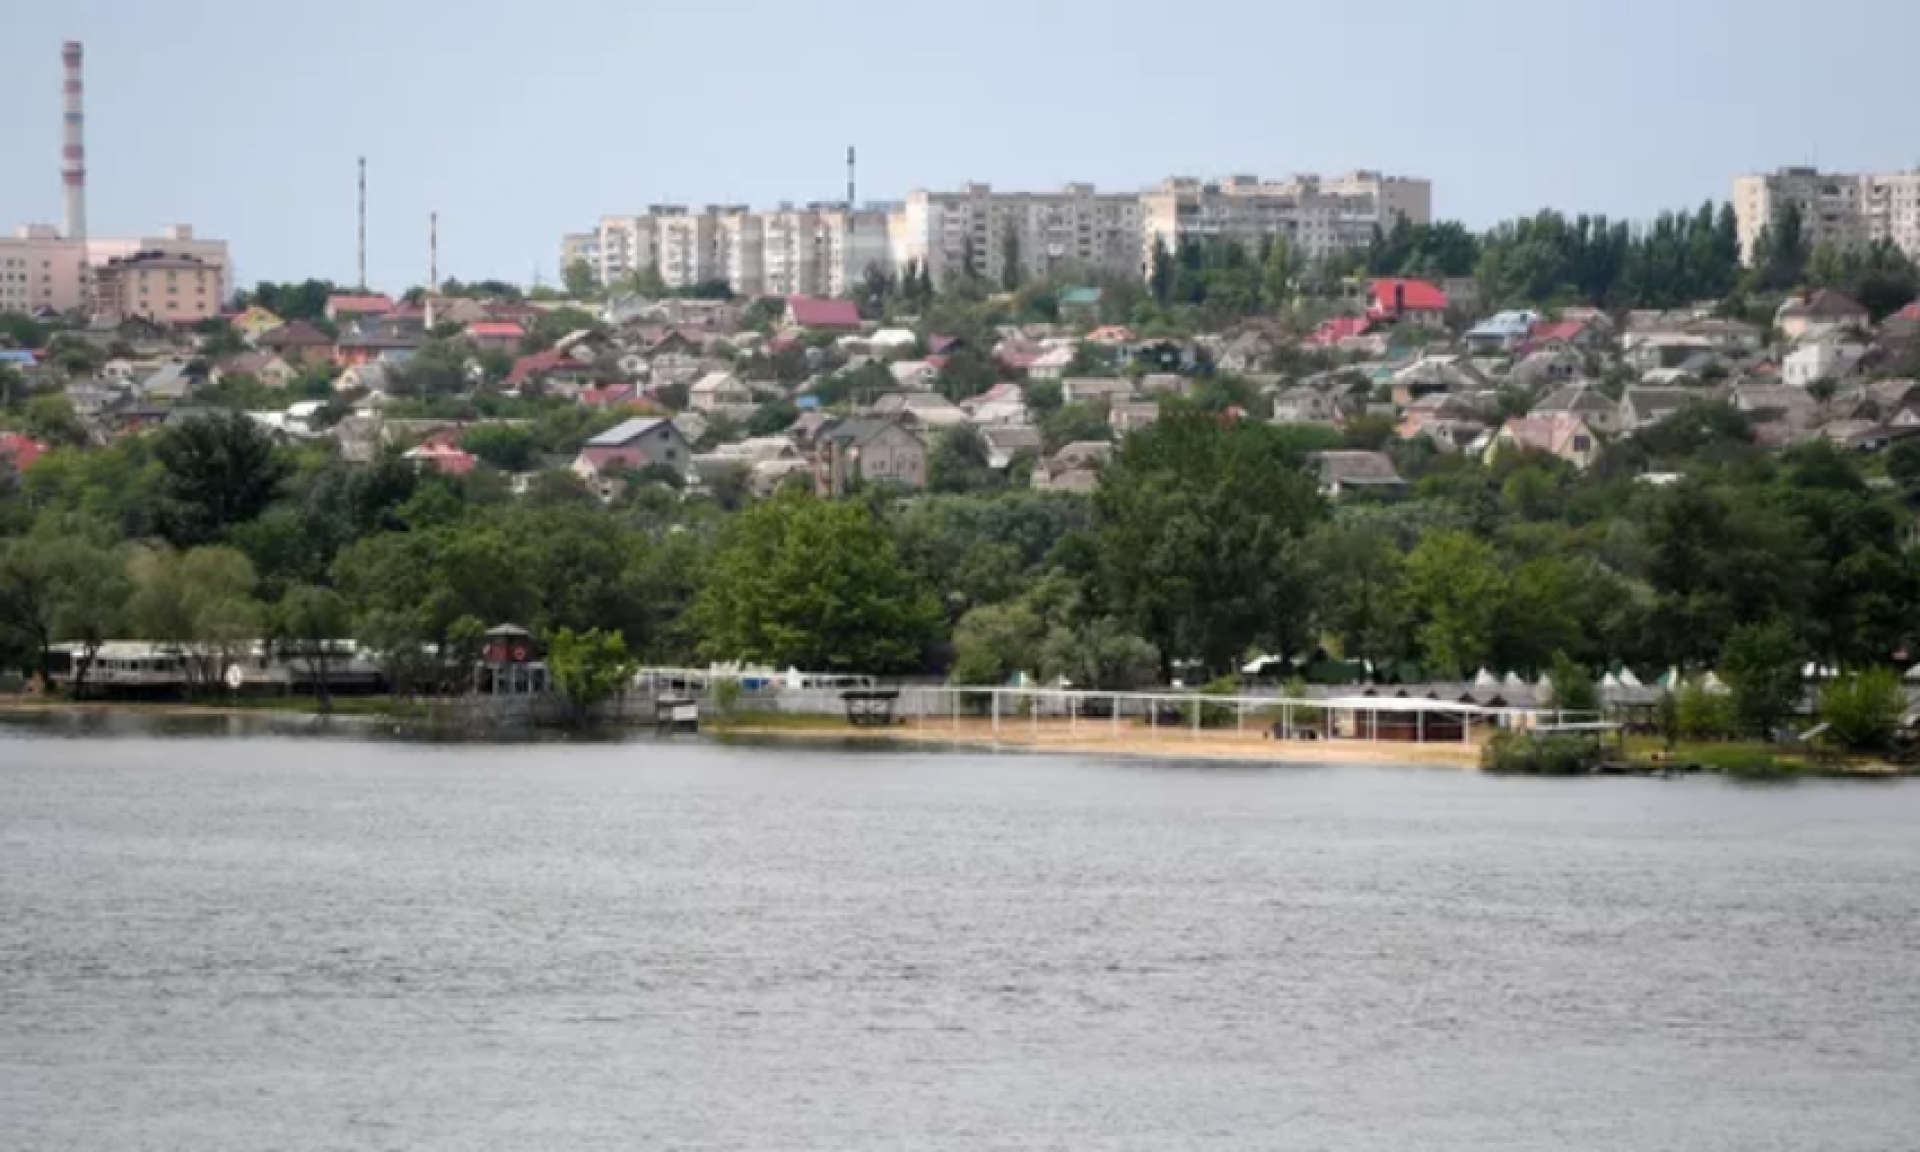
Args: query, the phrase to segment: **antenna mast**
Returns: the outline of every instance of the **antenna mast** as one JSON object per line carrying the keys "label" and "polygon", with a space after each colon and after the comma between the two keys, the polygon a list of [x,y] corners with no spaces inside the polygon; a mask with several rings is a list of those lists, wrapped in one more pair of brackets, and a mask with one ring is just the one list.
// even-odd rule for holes
{"label": "antenna mast", "polygon": [[367,286],[366,253],[366,220],[367,212],[366,189],[366,160],[363,155],[358,161],[358,203],[357,262],[358,286],[364,292]]}
{"label": "antenna mast", "polygon": [[437,255],[437,227],[438,213],[430,213],[429,258],[429,282],[425,295],[425,326],[430,334],[435,324],[435,298],[438,292]]}

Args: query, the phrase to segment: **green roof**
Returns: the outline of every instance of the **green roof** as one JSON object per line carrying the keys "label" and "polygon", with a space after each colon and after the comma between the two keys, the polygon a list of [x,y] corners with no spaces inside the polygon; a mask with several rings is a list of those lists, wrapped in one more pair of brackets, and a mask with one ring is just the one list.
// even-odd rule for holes
{"label": "green roof", "polygon": [[1096,287],[1065,288],[1059,293],[1058,302],[1061,306],[1097,306],[1102,302],[1103,290]]}

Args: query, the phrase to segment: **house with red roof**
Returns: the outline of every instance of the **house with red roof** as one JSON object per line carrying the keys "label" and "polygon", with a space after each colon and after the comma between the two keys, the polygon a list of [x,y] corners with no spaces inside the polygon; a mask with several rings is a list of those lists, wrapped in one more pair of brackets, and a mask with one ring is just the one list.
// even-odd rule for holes
{"label": "house with red roof", "polygon": [[465,337],[478,348],[482,350],[509,351],[517,349],[526,332],[520,324],[512,321],[487,320],[470,323],[465,330]]}
{"label": "house with red roof", "polygon": [[575,401],[584,407],[608,409],[637,403],[639,399],[637,388],[631,384],[612,384],[604,386],[588,388],[580,392]]}
{"label": "house with red roof", "polygon": [[1435,285],[1419,280],[1404,278],[1382,278],[1371,281],[1369,315],[1377,320],[1409,323],[1423,326],[1444,327],[1449,304],[1446,294]]}
{"label": "house with red roof", "polygon": [[1373,321],[1367,317],[1338,317],[1323,321],[1307,339],[1306,343],[1313,346],[1327,348],[1339,347],[1345,341],[1364,337],[1372,327]]}
{"label": "house with red roof", "polygon": [[863,327],[863,322],[853,301],[800,296],[787,297],[785,327],[813,330],[857,332]]}
{"label": "house with red roof", "polygon": [[464,476],[472,472],[479,462],[474,455],[455,445],[436,441],[428,441],[404,453],[403,458],[422,470],[432,470],[444,475]]}
{"label": "house with red roof", "polygon": [[531,385],[551,393],[578,393],[591,385],[598,373],[593,364],[576,359],[568,353],[555,349],[520,358],[514,364],[504,383],[504,390],[517,393]]}
{"label": "house with red roof", "polygon": [[327,319],[335,324],[369,317],[385,315],[394,310],[394,301],[384,294],[336,294],[328,298],[324,313]]}
{"label": "house with red roof", "polygon": [[15,473],[24,473],[47,451],[46,447],[22,434],[11,432],[0,432],[0,464],[7,464]]}
{"label": "house with red roof", "polygon": [[1577,414],[1563,412],[1509,419],[1491,439],[1485,451],[1484,461],[1490,464],[1504,450],[1536,450],[1555,456],[1580,469],[1588,467],[1599,454],[1599,441],[1589,424]]}
{"label": "house with red roof", "polygon": [[334,339],[304,320],[295,320],[264,332],[254,340],[255,348],[274,354],[295,366],[324,362],[333,356]]}

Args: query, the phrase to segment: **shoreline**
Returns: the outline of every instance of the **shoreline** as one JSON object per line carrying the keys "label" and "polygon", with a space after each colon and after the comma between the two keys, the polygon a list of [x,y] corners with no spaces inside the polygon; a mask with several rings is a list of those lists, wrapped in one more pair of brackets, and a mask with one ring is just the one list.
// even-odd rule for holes
{"label": "shoreline", "polygon": [[1351,765],[1399,764],[1480,770],[1479,745],[1321,740],[1274,740],[1255,730],[1244,732],[1164,728],[1156,731],[1134,726],[1113,734],[1098,723],[1050,721],[1034,726],[1024,720],[1003,722],[996,736],[989,721],[970,720],[957,727],[944,722],[924,725],[909,723],[870,728],[843,723],[802,724],[756,723],[751,719],[703,724],[702,735],[824,743],[845,742],[1220,762],[1270,762],[1278,764]]}

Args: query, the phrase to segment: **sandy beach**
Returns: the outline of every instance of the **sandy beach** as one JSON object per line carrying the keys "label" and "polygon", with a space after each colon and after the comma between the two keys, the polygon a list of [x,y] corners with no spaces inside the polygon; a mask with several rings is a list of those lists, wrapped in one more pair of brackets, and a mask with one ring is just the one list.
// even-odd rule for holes
{"label": "sandy beach", "polygon": [[749,718],[712,725],[711,730],[720,735],[827,741],[853,740],[1159,758],[1325,764],[1419,764],[1473,768],[1479,766],[1479,745],[1333,740],[1276,740],[1253,728],[1243,731],[1165,727],[1155,729],[1133,723],[1116,727],[1102,720],[1058,720],[1002,719],[997,734],[990,719],[911,719],[886,727],[858,727],[845,723],[798,724],[775,722],[758,723]]}

